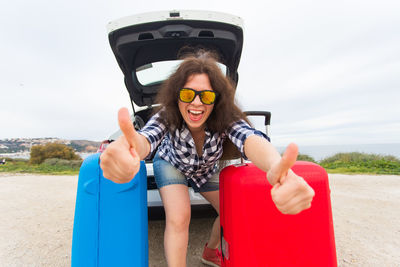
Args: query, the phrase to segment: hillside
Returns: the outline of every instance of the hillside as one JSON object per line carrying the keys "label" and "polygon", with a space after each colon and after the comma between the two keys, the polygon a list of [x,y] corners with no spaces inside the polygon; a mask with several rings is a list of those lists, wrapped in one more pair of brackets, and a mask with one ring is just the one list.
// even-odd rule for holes
{"label": "hillside", "polygon": [[73,148],[77,152],[96,152],[96,151],[100,144],[100,142],[85,140],[68,140],[64,139],[54,138],[46,137],[48,138],[20,138],[0,139],[0,153],[9,153],[26,152],[30,151],[30,148],[35,145],[42,145],[53,142],[58,143],[65,144]]}

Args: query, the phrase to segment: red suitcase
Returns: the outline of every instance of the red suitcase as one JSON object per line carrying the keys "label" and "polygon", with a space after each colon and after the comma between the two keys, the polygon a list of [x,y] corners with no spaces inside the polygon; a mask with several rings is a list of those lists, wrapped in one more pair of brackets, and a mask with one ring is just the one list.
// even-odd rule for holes
{"label": "red suitcase", "polygon": [[279,212],[272,200],[270,192],[271,186],[267,180],[265,173],[252,164],[230,166],[222,170],[220,177],[220,209],[221,231],[221,244],[223,259],[222,266],[237,267],[258,266],[263,267],[267,266],[278,267],[291,266],[324,267],[337,266],[336,251],[335,245],[328,178],[326,171],[318,165],[310,162],[297,161],[292,170],[298,175],[303,177],[314,190],[315,194],[311,208],[295,215],[285,215]]}

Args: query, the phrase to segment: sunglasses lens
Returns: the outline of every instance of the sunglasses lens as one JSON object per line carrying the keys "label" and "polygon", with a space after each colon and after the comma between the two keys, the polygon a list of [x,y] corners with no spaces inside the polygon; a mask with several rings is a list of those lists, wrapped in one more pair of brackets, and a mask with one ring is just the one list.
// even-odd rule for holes
{"label": "sunglasses lens", "polygon": [[210,91],[203,91],[201,94],[201,99],[204,104],[210,104],[214,103],[216,96],[214,92]]}
{"label": "sunglasses lens", "polygon": [[189,102],[193,101],[193,100],[195,96],[195,92],[191,90],[187,89],[181,89],[180,92],[179,96],[181,101],[185,102]]}

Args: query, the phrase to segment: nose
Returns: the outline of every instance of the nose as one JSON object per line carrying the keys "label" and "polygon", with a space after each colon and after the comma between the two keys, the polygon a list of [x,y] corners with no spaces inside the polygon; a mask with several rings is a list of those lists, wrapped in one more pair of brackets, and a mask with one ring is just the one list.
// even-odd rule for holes
{"label": "nose", "polygon": [[192,104],[201,105],[202,103],[200,99],[200,95],[196,95],[194,101],[193,99]]}

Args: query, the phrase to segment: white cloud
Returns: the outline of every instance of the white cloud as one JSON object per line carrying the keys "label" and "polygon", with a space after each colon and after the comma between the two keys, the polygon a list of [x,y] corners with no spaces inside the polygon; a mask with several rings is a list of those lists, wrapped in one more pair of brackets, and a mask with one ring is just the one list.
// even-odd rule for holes
{"label": "white cloud", "polygon": [[[282,143],[293,141],[310,144],[365,142],[377,143],[386,140],[399,142],[399,113],[398,104],[400,85],[400,51],[399,15],[400,2],[396,1],[300,1],[258,1],[243,7],[243,1],[209,1],[201,2],[207,9],[231,13],[241,16],[245,21],[245,37],[243,54],[239,71],[240,75],[237,98],[245,110],[272,110],[272,139]],[[115,1],[111,3],[87,1],[42,1],[29,2],[16,0],[8,3],[0,14],[5,38],[0,44],[0,54],[2,61],[0,68],[0,123],[1,127],[0,138],[55,136],[65,138],[102,140],[117,129],[116,112],[120,106],[130,106],[129,97],[123,83],[123,77],[109,46],[105,26],[111,20],[136,13],[177,8],[186,9],[198,9],[198,4],[185,1],[156,1],[140,7],[133,1]]]}

